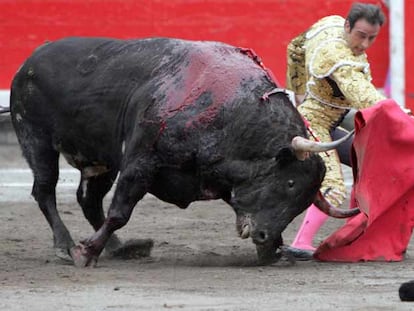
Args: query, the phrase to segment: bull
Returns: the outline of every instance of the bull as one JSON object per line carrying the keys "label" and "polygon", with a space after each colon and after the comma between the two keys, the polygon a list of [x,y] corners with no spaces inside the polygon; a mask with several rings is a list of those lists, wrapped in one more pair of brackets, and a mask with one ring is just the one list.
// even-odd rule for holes
{"label": "bull", "polygon": [[[278,87],[258,58],[246,50],[218,42],[190,41],[167,38],[152,38],[136,40],[73,37],[47,43],[40,47],[24,62],[12,81],[10,104],[12,122],[23,154],[33,172],[34,180],[32,194],[53,231],[55,254],[61,258],[68,258],[81,267],[95,265],[104,248],[112,252],[123,245],[114,232],[126,225],[136,204],[148,193],[184,209],[193,201],[222,199],[235,210],[237,231],[242,238],[250,237],[256,245],[259,260],[264,263],[273,262],[277,249],[283,245],[282,232],[290,222],[313,202],[328,214],[338,217],[345,217],[358,212],[354,210],[344,211],[331,207],[318,192],[325,173],[325,167],[317,152],[335,148],[339,142],[319,144],[308,141],[306,128],[301,117],[284,92],[268,92]],[[57,211],[55,190],[58,179],[60,153],[64,156],[68,163],[80,171],[80,182],[77,192],[77,199],[87,219],[96,232],[76,246]],[[105,217],[102,201],[117,177],[118,179],[110,206]]]}

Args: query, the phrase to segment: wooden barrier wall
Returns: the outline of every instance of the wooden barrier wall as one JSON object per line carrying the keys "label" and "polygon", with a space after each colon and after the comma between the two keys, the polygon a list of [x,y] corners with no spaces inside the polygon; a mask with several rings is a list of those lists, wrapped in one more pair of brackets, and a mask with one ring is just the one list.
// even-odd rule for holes
{"label": "wooden barrier wall", "polygon": [[[54,40],[68,36],[105,36],[123,38],[135,38],[157,36],[178,37],[187,39],[223,41],[238,46],[252,48],[262,59],[265,65],[272,70],[282,86],[284,86],[286,61],[285,50],[290,39],[304,30],[322,16],[333,14],[345,16],[353,0],[177,0],[4,0],[0,0],[0,9],[0,89],[8,89],[13,75],[24,60],[38,46],[47,40]],[[379,87],[383,86],[389,63],[388,58],[388,27],[384,27],[376,43],[368,52],[375,85]],[[388,11],[381,1],[366,1],[380,4],[388,16]]]}

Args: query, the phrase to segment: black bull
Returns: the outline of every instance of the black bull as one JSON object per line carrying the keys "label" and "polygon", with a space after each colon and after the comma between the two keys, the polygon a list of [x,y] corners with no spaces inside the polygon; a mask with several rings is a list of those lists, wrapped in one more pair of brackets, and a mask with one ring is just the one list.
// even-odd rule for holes
{"label": "black bull", "polygon": [[[136,204],[147,193],[151,193],[160,199],[184,208],[196,200],[222,199],[233,207],[237,217],[236,224],[240,237],[251,237],[257,247],[259,258],[266,262],[272,259],[277,248],[282,245],[281,233],[292,220],[316,200],[319,206],[325,205],[317,194],[326,168],[317,153],[299,157],[290,143],[295,136],[307,137],[306,130],[300,115],[283,92],[277,92],[265,98],[261,96],[277,86],[256,59],[241,49],[217,42],[198,42],[161,38],[125,41],[100,38],[68,38],[41,46],[25,61],[12,82],[10,107],[13,124],[24,155],[35,176],[32,193],[53,231],[56,254],[62,258],[70,258],[76,265],[85,266],[95,263],[104,247],[110,251],[122,245],[113,232],[127,223]],[[86,218],[97,232],[76,246],[57,212],[55,190],[59,174],[58,161],[60,153],[82,173],[77,198]],[[112,186],[119,172],[118,181],[106,218],[102,206],[102,200]]]}

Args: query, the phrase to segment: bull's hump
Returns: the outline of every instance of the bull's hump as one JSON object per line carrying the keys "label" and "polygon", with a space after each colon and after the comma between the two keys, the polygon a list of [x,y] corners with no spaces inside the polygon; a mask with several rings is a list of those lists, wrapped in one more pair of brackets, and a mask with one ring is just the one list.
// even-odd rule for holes
{"label": "bull's hump", "polygon": [[209,122],[214,119],[221,107],[227,103],[232,103],[240,93],[240,89],[242,84],[248,81],[261,81],[266,74],[261,67],[250,58],[234,47],[216,42],[207,42],[198,41],[189,43],[179,49],[181,55],[185,55],[182,60],[177,73],[172,76],[167,75],[162,78],[160,90],[165,97],[165,102],[160,112],[161,118],[165,120],[184,110],[189,109],[203,101],[202,97],[209,99],[209,103],[205,103],[203,110],[201,111],[190,120],[186,121],[188,126],[194,122]]}

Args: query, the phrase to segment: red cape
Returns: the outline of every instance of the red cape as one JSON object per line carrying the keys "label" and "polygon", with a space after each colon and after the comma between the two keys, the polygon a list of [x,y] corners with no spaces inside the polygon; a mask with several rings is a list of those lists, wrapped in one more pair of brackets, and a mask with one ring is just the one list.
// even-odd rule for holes
{"label": "red cape", "polygon": [[362,212],[358,215],[351,218],[340,228],[321,243],[314,255],[317,260],[326,261],[352,262],[365,261],[401,261],[409,243],[414,223],[414,119],[403,112],[394,100],[385,100],[372,107],[359,111],[355,117],[355,135],[351,152],[353,168],[354,183],[351,196],[351,207],[358,206]]}

